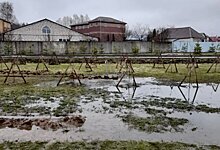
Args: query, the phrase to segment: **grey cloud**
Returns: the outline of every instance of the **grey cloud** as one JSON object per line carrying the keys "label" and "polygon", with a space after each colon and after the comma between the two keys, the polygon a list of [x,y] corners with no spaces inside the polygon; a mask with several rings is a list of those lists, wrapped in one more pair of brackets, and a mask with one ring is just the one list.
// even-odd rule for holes
{"label": "grey cloud", "polygon": [[74,14],[88,14],[90,18],[94,18],[98,16],[108,16],[125,21],[130,25],[128,26],[133,26],[139,23],[148,25],[152,28],[160,27],[170,25],[178,27],[181,26],[191,26],[200,32],[204,32],[211,35],[220,35],[220,30],[219,26],[220,22],[219,16],[220,12],[219,5],[220,7],[220,0],[113,0],[109,1],[99,0],[80,0],[82,1],[74,0],[10,0],[9,1],[13,2],[16,15],[20,22],[32,22],[43,18],[47,18],[55,20],[63,16],[70,16]]}

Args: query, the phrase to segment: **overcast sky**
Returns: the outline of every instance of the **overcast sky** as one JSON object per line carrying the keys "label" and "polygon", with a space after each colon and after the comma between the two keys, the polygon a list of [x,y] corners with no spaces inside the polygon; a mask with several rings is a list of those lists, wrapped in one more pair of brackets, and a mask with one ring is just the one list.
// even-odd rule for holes
{"label": "overcast sky", "polygon": [[[7,0],[13,3],[15,14],[19,22],[25,22],[30,23],[36,21],[40,19],[47,18],[55,21],[59,18],[65,16],[71,16],[74,14],[88,14],[91,20],[99,16],[105,16],[112,17],[116,19],[121,20],[128,23],[129,27],[131,28],[137,24],[147,25],[151,28],[174,26],[177,27],[191,26],[192,27],[199,32],[203,32],[209,35],[220,35],[220,0],[107,0],[42,0]],[[1,3],[6,0],[0,0]]]}

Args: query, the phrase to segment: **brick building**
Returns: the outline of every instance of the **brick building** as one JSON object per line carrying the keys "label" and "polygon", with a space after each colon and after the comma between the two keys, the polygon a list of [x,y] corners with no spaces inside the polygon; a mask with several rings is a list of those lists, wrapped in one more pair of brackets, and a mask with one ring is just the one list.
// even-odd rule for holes
{"label": "brick building", "polygon": [[220,36],[211,36],[210,38],[210,42],[220,42]]}
{"label": "brick building", "polygon": [[10,30],[11,28],[11,23],[5,20],[0,18],[0,33],[3,33]]}
{"label": "brick building", "polygon": [[79,24],[71,25],[71,29],[78,32],[91,36],[98,38],[100,42],[111,41],[124,41],[125,37],[125,27],[126,23],[109,17],[98,17],[94,19],[84,23]]}
{"label": "brick building", "polygon": [[0,18],[0,41],[4,40],[3,39],[3,33],[8,31],[11,30],[11,23],[5,20]]}

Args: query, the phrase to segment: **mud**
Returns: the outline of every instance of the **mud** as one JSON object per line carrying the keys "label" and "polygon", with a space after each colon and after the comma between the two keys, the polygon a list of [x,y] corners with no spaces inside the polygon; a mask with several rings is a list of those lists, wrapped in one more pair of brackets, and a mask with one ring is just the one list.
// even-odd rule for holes
{"label": "mud", "polygon": [[[40,83],[35,83],[34,86],[20,86],[16,88],[3,86],[0,111],[7,118],[17,118],[22,116],[12,114],[17,110],[11,107],[13,103],[20,108],[16,107],[18,112],[24,113],[27,109],[29,114],[33,114],[32,118],[53,117],[48,122],[56,123],[54,129],[51,127],[36,125],[39,121],[32,124],[32,130],[20,130],[16,127],[12,128],[8,126],[0,127],[0,142],[9,141],[61,141],[102,140],[114,140],[118,141],[123,140],[169,141],[184,142],[196,144],[208,144],[220,145],[219,141],[220,107],[219,99],[220,93],[219,88],[213,88],[211,84],[199,84],[199,90],[194,101],[190,100],[194,97],[195,87],[186,85],[180,88],[187,99],[187,101],[177,87],[178,83],[171,87],[169,83],[160,82],[152,78],[136,78],[138,86],[136,89],[130,86],[132,81],[128,78],[124,78],[120,87],[116,88],[117,81],[101,79],[93,80],[86,79],[82,80],[83,86],[77,86],[71,85],[64,83],[60,86],[56,88],[56,81],[52,81]],[[69,120],[60,117],[66,115],[66,116],[77,115],[86,116],[86,120],[80,128],[75,128]],[[15,94],[18,98],[14,98]],[[28,119],[33,121],[35,119]],[[59,120],[57,116],[60,116]]]}
{"label": "mud", "polygon": [[24,118],[0,118],[0,128],[7,128],[5,127],[12,128],[16,128],[22,130],[31,130],[33,126],[36,126],[41,128],[42,129],[47,130],[51,130],[56,131],[56,130],[65,128],[70,127],[81,127],[84,123],[86,120],[84,116],[83,118],[80,114],[79,116],[74,116],[61,118],[57,120],[53,120],[49,118],[36,119]]}

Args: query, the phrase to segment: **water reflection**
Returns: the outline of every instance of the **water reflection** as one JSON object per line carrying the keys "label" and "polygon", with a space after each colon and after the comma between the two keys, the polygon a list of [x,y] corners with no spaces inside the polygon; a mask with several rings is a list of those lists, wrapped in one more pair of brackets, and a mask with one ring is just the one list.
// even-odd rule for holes
{"label": "water reflection", "polygon": [[189,83],[184,83],[178,88],[179,83],[175,82],[169,82],[159,81],[154,78],[135,78],[138,86],[137,87],[133,86],[132,81],[131,79],[127,78],[123,79],[120,85],[117,89],[116,87],[117,81],[111,80],[87,80],[82,82],[92,88],[101,88],[106,90],[110,92],[114,95],[116,92],[117,94],[117,99],[126,100],[131,100],[140,101],[147,100],[154,97],[159,98],[170,98],[181,99],[191,103],[202,104],[207,104],[211,107],[220,107],[220,103],[219,99],[220,95],[219,85],[218,83],[214,84],[200,84],[192,83],[189,86]]}
{"label": "water reflection", "polygon": [[[193,86],[193,84],[189,84],[188,86],[184,86],[185,87],[183,88],[187,88],[187,93],[184,93],[181,88],[184,87],[182,86],[177,86],[177,87],[179,90],[184,99],[185,100],[190,103],[191,101],[192,105],[195,101],[196,97],[198,93],[199,87],[197,83],[196,86]],[[191,94],[193,94],[193,97],[191,97]],[[192,90],[195,89],[195,91]]]}
{"label": "water reflection", "polygon": [[215,93],[216,92],[217,92],[219,86],[219,82],[218,84],[213,83],[212,86],[212,87]]}
{"label": "water reflection", "polygon": [[[134,99],[136,90],[138,88],[136,86],[132,87],[129,87],[125,89],[126,88],[121,88],[117,86],[116,87],[116,88],[120,94],[122,98],[126,101]],[[125,92],[124,89],[128,91],[127,92],[125,95],[124,92]],[[123,90],[123,92],[120,91]]]}

